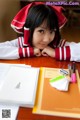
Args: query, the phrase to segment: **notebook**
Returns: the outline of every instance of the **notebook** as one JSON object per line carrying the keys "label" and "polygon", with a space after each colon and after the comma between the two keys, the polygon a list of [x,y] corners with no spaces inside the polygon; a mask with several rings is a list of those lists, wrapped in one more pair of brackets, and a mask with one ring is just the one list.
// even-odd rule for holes
{"label": "notebook", "polygon": [[12,66],[9,70],[7,74],[4,79],[5,79],[2,86],[0,90],[0,103],[5,103],[13,105],[17,105],[27,107],[33,107],[35,99],[36,91],[38,80],[39,68],[29,67],[24,67]]}

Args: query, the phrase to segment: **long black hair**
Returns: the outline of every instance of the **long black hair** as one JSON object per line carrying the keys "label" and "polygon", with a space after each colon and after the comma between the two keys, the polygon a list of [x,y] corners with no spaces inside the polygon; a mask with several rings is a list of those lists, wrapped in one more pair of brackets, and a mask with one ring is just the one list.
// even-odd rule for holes
{"label": "long black hair", "polygon": [[44,22],[42,21],[47,21],[47,27],[51,30],[55,30],[56,28],[55,34],[55,38],[54,39],[50,44],[53,48],[53,43],[56,43],[56,47],[59,43],[61,38],[59,30],[58,19],[56,14],[52,7],[47,5],[41,4],[37,5],[35,5],[30,8],[28,15],[26,20],[25,27],[30,28],[30,35],[29,42],[32,46],[32,41],[33,33],[36,27],[38,27]]}

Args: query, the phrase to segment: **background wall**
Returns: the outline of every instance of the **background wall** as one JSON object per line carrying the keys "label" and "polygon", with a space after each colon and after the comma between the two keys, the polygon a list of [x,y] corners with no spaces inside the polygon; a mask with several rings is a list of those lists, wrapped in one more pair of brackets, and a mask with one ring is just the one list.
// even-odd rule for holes
{"label": "background wall", "polygon": [[[0,42],[1,42],[14,39],[17,37],[17,33],[11,28],[10,24],[12,20],[18,11],[24,6],[30,2],[34,0],[0,0]],[[73,7],[66,6],[66,10],[67,8],[68,10],[69,8],[68,13],[66,17],[68,18],[68,22],[67,24],[62,31],[63,35],[63,37],[68,39],[69,40],[70,38],[70,41],[80,41],[80,8],[79,6],[75,6]],[[79,12],[75,12],[74,10],[78,10]],[[67,7],[68,7],[69,7],[68,9]]]}
{"label": "background wall", "polygon": [[20,7],[20,1],[18,0],[0,0],[0,42],[6,41],[7,40],[11,40],[17,37],[17,35],[15,31],[11,28],[10,24],[12,20],[18,11],[19,11]]}

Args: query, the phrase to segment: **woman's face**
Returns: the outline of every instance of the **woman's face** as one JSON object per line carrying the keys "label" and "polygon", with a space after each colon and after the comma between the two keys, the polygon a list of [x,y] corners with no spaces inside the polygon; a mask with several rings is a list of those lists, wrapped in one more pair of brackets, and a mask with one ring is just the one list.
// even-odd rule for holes
{"label": "woman's face", "polygon": [[39,26],[40,27],[35,28],[33,35],[32,42],[33,46],[39,49],[44,49],[47,45],[48,47],[48,44],[52,42],[55,36],[55,31],[54,30],[50,30],[50,29],[46,27],[46,22],[44,22],[44,23]]}

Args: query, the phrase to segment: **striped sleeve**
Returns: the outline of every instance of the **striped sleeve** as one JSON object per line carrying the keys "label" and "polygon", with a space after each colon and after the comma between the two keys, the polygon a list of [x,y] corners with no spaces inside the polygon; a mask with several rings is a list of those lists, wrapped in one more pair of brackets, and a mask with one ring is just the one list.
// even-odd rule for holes
{"label": "striped sleeve", "polygon": [[34,51],[32,47],[20,48],[19,46],[18,53],[19,51],[19,56],[20,58],[27,57],[33,57],[34,55]]}
{"label": "striped sleeve", "polygon": [[59,44],[58,47],[63,47],[65,45],[66,41],[66,39],[61,39]]}
{"label": "striped sleeve", "polygon": [[23,43],[24,39],[23,37],[18,37],[18,45],[21,49],[23,47]]}
{"label": "striped sleeve", "polygon": [[59,47],[55,49],[55,58],[58,60],[70,60],[71,57],[70,48],[69,46],[65,46],[63,47]]}
{"label": "striped sleeve", "polygon": [[24,44],[24,37],[18,37],[18,46],[22,48],[23,47],[31,46],[29,44],[29,43]]}

